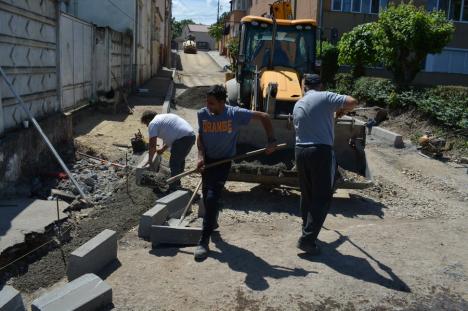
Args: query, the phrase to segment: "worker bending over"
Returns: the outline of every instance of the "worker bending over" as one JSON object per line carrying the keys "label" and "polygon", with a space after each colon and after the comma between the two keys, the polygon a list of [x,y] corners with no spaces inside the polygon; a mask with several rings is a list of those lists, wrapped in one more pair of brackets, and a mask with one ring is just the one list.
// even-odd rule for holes
{"label": "worker bending over", "polygon": [[310,254],[319,254],[319,249],[316,243],[319,233],[329,210],[333,193],[335,171],[336,165],[333,148],[334,142],[334,112],[339,117],[351,110],[359,103],[353,97],[322,91],[322,84],[319,76],[315,74],[305,74],[303,81],[305,96],[296,103],[293,112],[296,141],[295,155],[301,193],[300,207],[303,221],[302,234],[296,247]]}
{"label": "worker bending over", "polygon": [[272,124],[268,114],[261,112],[252,111],[238,107],[226,105],[227,92],[223,86],[215,85],[208,90],[207,95],[207,107],[201,109],[198,113],[199,134],[197,139],[198,153],[198,167],[202,174],[203,187],[202,188],[205,211],[203,222],[203,226],[202,235],[194,255],[196,260],[204,260],[208,256],[210,236],[217,225],[217,215],[219,211],[219,200],[223,189],[231,168],[231,162],[226,163],[209,169],[204,169],[205,165],[228,158],[232,157],[236,155],[236,144],[240,127],[248,124],[252,119],[261,121],[266,133],[268,145],[266,153],[269,154],[275,150],[276,142],[274,136]]}
{"label": "worker bending over", "polygon": [[[169,113],[167,114],[157,114],[156,112],[148,110],[144,112],[141,118],[141,122],[148,126],[149,140],[149,155],[147,165],[151,165],[155,154],[162,154],[169,148],[171,148],[171,154],[169,164],[171,172],[171,176],[177,175],[183,172],[185,167],[185,160],[191,149],[195,143],[196,137],[193,129],[187,121],[177,115]],[[180,179],[169,186],[169,190],[173,191],[180,187]],[[157,140],[158,136],[163,142],[163,146],[158,149],[157,146]]]}

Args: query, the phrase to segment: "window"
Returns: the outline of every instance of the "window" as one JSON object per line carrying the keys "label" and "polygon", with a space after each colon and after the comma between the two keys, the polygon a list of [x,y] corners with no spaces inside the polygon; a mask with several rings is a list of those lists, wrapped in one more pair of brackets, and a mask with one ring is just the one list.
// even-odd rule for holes
{"label": "window", "polygon": [[355,12],[361,12],[361,0],[353,0],[352,11]]}
{"label": "window", "polygon": [[459,73],[460,74],[468,74],[468,50],[457,49],[451,48],[445,48],[441,53],[437,54],[431,54],[427,56],[426,62],[425,71],[430,72]]}
{"label": "window", "polygon": [[333,1],[332,6],[332,10],[335,11],[341,11],[341,0],[331,0]]}
{"label": "window", "polygon": [[436,10],[442,10],[446,12],[449,19],[455,21],[459,21],[468,22],[468,0],[430,0],[427,4],[427,8],[429,11]]}
{"label": "window", "polygon": [[349,12],[371,14],[378,14],[380,10],[387,8],[388,0],[332,0],[332,11]]}

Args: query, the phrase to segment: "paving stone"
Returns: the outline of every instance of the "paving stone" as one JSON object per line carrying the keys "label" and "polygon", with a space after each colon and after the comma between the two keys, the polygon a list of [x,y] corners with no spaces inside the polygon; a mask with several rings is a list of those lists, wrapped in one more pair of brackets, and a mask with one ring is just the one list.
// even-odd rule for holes
{"label": "paving stone", "polygon": [[172,227],[184,227],[188,226],[189,222],[190,221],[186,219],[185,218],[179,226],[180,220],[180,218],[170,218],[169,220],[168,218],[167,224]]}
{"label": "paving stone", "polygon": [[185,207],[190,200],[191,194],[189,191],[178,190],[166,196],[157,200],[156,203],[163,204],[167,206],[170,218],[180,218],[181,215]]}
{"label": "paving stone", "polygon": [[402,136],[398,134],[385,129],[380,127],[374,127],[371,132],[373,136],[380,138],[382,140],[387,141],[392,144],[395,148],[404,148],[405,146]]}
{"label": "paving stone", "polygon": [[140,221],[139,225],[138,232],[139,237],[145,238],[149,238],[151,234],[151,225],[160,225],[164,224],[168,217],[169,213],[166,205],[160,204],[156,204],[153,208],[149,210],[140,217]]}
{"label": "paving stone", "polygon": [[4,286],[0,291],[0,311],[21,311],[26,310],[24,306],[22,298],[20,292],[10,286]]}
{"label": "paving stone", "polygon": [[94,274],[86,274],[61,287],[53,290],[45,294],[32,302],[32,311],[46,311],[69,310],[89,311],[94,310],[100,310],[112,304],[112,288],[103,280]]}
{"label": "paving stone", "polygon": [[88,273],[96,273],[103,269],[108,264],[117,259],[117,235],[115,231],[106,229],[70,254],[67,269],[67,274],[69,281]]}
{"label": "paving stone", "polygon": [[153,247],[154,247],[160,244],[190,245],[195,245],[199,242],[201,235],[202,229],[193,227],[180,227],[160,226],[154,225],[156,226],[152,226],[151,233],[151,240]]}

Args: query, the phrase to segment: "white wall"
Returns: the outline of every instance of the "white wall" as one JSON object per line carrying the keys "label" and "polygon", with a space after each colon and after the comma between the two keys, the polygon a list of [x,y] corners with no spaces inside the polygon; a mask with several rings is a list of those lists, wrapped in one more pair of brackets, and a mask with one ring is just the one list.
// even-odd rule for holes
{"label": "white wall", "polygon": [[133,30],[135,25],[135,11],[136,5],[135,0],[70,0],[70,3],[67,8],[67,13],[75,16],[101,27],[109,27],[120,32],[124,32],[128,29]]}

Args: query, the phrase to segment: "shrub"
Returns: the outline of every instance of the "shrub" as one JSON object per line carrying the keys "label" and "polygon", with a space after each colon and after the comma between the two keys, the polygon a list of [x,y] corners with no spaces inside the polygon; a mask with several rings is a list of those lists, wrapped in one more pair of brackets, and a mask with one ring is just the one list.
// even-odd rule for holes
{"label": "shrub", "polygon": [[375,105],[385,107],[390,104],[389,98],[391,94],[395,92],[395,87],[391,81],[387,79],[370,77],[362,77],[357,79],[354,85],[354,89],[352,95],[360,101],[367,103],[365,104],[371,106]]}
{"label": "shrub", "polygon": [[355,80],[352,75],[353,74],[345,73],[339,73],[335,75],[335,87],[334,91],[341,94],[352,94],[353,92],[354,84],[354,80]]}
{"label": "shrub", "polygon": [[322,81],[325,85],[329,85],[334,83],[334,78],[337,72],[339,67],[338,62],[338,49],[336,46],[329,44],[324,44],[322,47],[322,52],[320,56],[321,60],[321,77]]}
{"label": "shrub", "polygon": [[340,40],[338,45],[339,51],[339,65],[351,65],[352,69],[351,71],[354,77],[365,76],[365,66],[376,64],[378,62],[376,46],[376,31],[377,23],[365,23],[367,24],[358,25],[349,32],[344,34]]}

